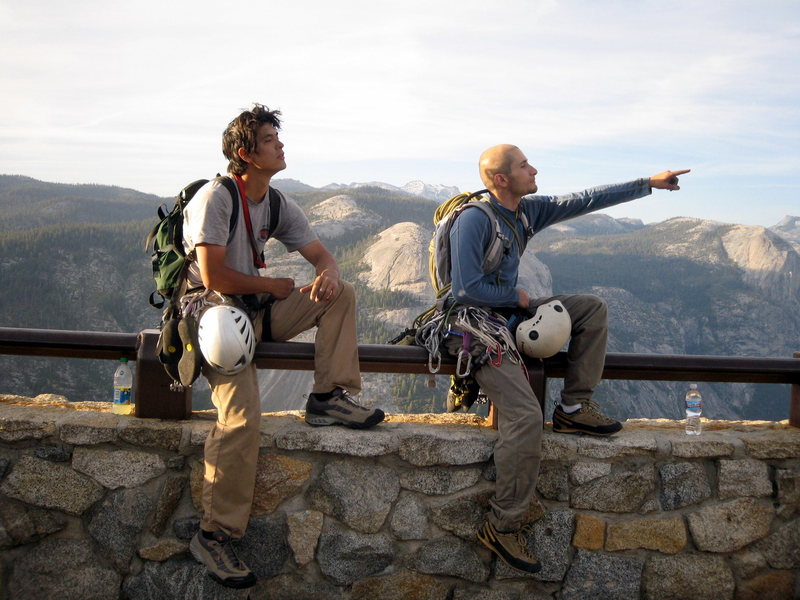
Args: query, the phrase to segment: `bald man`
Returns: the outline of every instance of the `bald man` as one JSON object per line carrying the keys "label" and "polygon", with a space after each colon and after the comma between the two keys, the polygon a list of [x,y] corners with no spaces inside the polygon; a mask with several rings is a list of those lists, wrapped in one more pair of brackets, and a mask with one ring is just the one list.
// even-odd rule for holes
{"label": "bald man", "polygon": [[[620,423],[604,415],[591,395],[600,380],[604,364],[607,338],[607,309],[604,300],[592,295],[561,295],[533,299],[527,290],[517,285],[520,259],[529,240],[535,233],[553,224],[648,195],[655,189],[679,190],[678,176],[690,172],[686,170],[664,172],[625,183],[602,186],[563,196],[537,196],[536,170],[517,146],[505,144],[486,149],[480,157],[479,169],[502,233],[510,243],[499,267],[491,273],[483,273],[482,263],[492,232],[491,218],[481,210],[465,210],[455,221],[450,232],[452,295],[450,301],[463,305],[488,308],[505,316],[517,308],[530,315],[539,306],[558,299],[568,311],[572,323],[566,374],[560,402],[553,413],[553,431],[608,436],[621,430]],[[527,525],[525,517],[534,493],[539,469],[543,414],[523,370],[508,359],[496,364],[490,361],[472,374],[497,409],[499,435],[495,445],[496,489],[486,521],[478,534],[479,540],[512,567],[536,573],[541,565],[527,548]],[[452,335],[446,342],[449,351],[456,355],[461,348],[462,339]],[[522,212],[528,220],[527,231],[521,216]]]}

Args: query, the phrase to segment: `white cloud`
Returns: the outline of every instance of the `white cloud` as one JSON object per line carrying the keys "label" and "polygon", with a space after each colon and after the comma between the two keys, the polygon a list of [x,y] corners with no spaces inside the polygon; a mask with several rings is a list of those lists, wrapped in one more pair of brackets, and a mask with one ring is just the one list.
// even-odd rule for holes
{"label": "white cloud", "polygon": [[[381,179],[397,184],[416,178],[465,186],[472,185],[476,157],[484,147],[502,141],[516,142],[541,164],[550,165],[556,186],[568,186],[578,169],[589,178],[686,158],[716,182],[706,193],[724,195],[732,175],[746,172],[776,179],[797,171],[800,85],[796,67],[799,7],[795,1],[775,0],[756,9],[744,2],[701,3],[685,0],[665,5],[654,0],[609,2],[505,0],[383,3],[354,0],[277,3],[87,0],[71,5],[48,0],[0,2],[0,170],[61,181],[113,183],[167,195],[200,173],[225,167],[219,148],[220,132],[237,111],[256,100],[284,110],[289,171],[311,183]],[[797,189],[776,187],[784,197]]]}

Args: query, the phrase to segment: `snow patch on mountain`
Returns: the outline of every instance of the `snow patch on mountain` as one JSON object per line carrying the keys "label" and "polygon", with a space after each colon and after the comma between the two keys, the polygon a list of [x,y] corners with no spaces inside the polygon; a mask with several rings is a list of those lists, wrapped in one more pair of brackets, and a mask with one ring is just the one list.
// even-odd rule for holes
{"label": "snow patch on mountain", "polygon": [[322,190],[336,191],[350,188],[373,187],[388,191],[399,192],[404,191],[400,188],[386,183],[372,181],[374,182],[355,182],[348,184],[331,183],[319,188]]}
{"label": "snow patch on mountain", "polygon": [[447,186],[439,184],[427,184],[420,180],[416,180],[407,183],[402,187],[402,191],[440,203],[460,193],[459,189],[455,186]]}
{"label": "snow patch on mountain", "polygon": [[604,214],[588,214],[575,219],[555,224],[548,228],[552,231],[556,231],[561,233],[579,235],[605,235],[626,233],[640,229],[644,227],[643,221],[636,219],[616,219]]}
{"label": "snow patch on mountain", "polygon": [[372,187],[399,193],[404,193],[422,197],[439,203],[459,193],[459,189],[455,186],[448,186],[440,184],[428,184],[420,180],[416,180],[407,183],[401,187],[396,186],[382,182],[370,181],[372,182],[355,182],[348,184],[332,183],[322,187],[321,190],[338,191],[353,188]]}

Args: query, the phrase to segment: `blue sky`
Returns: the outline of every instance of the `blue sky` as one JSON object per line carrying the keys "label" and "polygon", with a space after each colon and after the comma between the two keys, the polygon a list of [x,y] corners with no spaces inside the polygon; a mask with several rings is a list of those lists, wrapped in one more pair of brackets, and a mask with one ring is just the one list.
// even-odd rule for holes
{"label": "blue sky", "polygon": [[678,193],[663,193],[606,211],[613,216],[656,222],[679,215],[770,227],[787,214],[800,215],[800,2],[662,1],[457,0],[240,2],[79,0],[71,4],[54,0],[0,1],[0,173],[22,174],[47,181],[112,184],[170,197],[187,182],[225,169],[220,149],[220,133],[237,112],[257,101],[282,110],[288,168],[282,175],[313,185],[373,181],[402,185],[414,179],[472,190],[478,188],[477,156],[495,143],[517,143],[537,168],[541,193],[561,193],[652,174],[665,169],[693,168]]}

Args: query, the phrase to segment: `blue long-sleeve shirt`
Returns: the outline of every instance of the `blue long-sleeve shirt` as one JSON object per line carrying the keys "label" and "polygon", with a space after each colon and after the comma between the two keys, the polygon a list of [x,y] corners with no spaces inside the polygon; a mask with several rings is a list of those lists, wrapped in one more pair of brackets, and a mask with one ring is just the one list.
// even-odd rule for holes
{"label": "blue long-sleeve shirt", "polygon": [[517,284],[520,259],[528,240],[523,224],[517,216],[518,211],[524,211],[534,234],[553,224],[648,195],[652,192],[648,178],[642,178],[631,182],[599,186],[575,193],[557,196],[534,195],[523,197],[517,212],[504,207],[491,195],[490,200],[499,215],[498,224],[502,233],[511,241],[511,245],[498,268],[492,273],[484,274],[481,269],[485,252],[489,245],[492,227],[489,217],[481,210],[465,210],[455,221],[450,232],[452,295],[458,303],[475,306],[516,306],[518,302]]}

